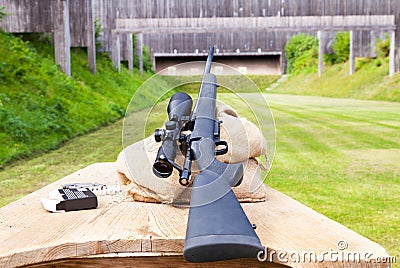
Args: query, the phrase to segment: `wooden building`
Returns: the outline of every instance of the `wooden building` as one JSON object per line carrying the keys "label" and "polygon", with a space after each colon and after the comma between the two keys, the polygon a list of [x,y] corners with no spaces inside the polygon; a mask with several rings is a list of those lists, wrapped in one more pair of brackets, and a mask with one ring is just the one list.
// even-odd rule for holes
{"label": "wooden building", "polygon": [[[117,31],[117,20],[130,19],[161,19],[180,18],[197,19],[228,18],[262,18],[267,17],[279,19],[288,17],[319,16],[363,16],[394,15],[394,27],[381,27],[379,22],[364,29],[355,27],[352,34],[353,57],[373,57],[376,38],[383,37],[385,32],[395,38],[393,53],[393,72],[398,69],[399,26],[400,4],[398,0],[385,0],[381,1],[365,0],[344,1],[340,0],[232,0],[111,0],[0,0],[0,6],[6,6],[7,16],[0,26],[10,32],[53,32],[56,46],[56,60],[66,72],[70,73],[70,67],[67,63],[69,56],[69,47],[88,47],[89,66],[95,72],[94,19],[98,20],[102,28],[100,39],[104,51],[110,52],[117,67],[121,60],[128,60],[132,68],[131,59],[133,54],[131,33],[141,33],[138,44],[139,52],[142,44],[148,46],[158,62],[164,65],[167,58],[181,60],[185,57],[194,57],[206,51],[211,43],[215,44],[219,50],[221,59],[226,55],[230,57],[239,50],[241,54],[239,59],[243,60],[246,54],[249,59],[261,53],[264,58],[270,53],[270,60],[276,62],[276,53],[281,55],[277,62],[284,73],[285,67],[284,47],[288,39],[299,31],[274,28],[254,28],[243,29],[239,24],[236,31],[227,30],[213,31],[209,28],[195,31],[175,32],[154,28],[151,32],[138,29],[122,33]],[[335,32],[342,28],[325,29],[322,49],[322,53],[328,51]],[[298,30],[317,35],[318,30],[310,24],[311,30],[303,28]]]}

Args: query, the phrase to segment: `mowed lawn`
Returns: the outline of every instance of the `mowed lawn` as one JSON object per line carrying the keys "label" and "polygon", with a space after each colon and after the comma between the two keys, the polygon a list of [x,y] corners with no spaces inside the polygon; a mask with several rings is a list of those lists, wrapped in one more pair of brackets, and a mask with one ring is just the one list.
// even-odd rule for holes
{"label": "mowed lawn", "polygon": [[[392,256],[400,256],[400,103],[381,102],[292,95],[265,94],[274,116],[276,127],[276,151],[271,171],[265,179],[265,183],[384,246]],[[72,140],[59,149],[32,159],[19,161],[0,171],[0,207],[91,163],[115,160],[121,148],[121,138],[122,120],[88,135]],[[219,94],[218,98],[238,109],[241,116],[249,113],[243,110],[243,103],[229,94]],[[258,95],[250,93],[244,95],[246,100],[256,104],[261,112],[266,109]],[[142,137],[143,133],[132,133],[131,140]]]}
{"label": "mowed lawn", "polygon": [[268,185],[281,191],[321,213],[337,221],[355,231],[381,244],[393,256],[400,258],[400,103],[369,101],[288,95],[268,94],[267,98],[273,112],[277,133],[277,142],[275,158],[270,172],[265,181]]}

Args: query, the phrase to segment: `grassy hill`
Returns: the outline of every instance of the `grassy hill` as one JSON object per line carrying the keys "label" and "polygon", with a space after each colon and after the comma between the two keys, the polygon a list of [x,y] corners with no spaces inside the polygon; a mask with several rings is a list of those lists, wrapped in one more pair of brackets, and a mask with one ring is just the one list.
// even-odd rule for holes
{"label": "grassy hill", "polygon": [[113,122],[125,114],[125,110],[134,92],[149,75],[133,75],[123,67],[120,74],[113,67],[107,55],[103,54],[97,54],[97,75],[92,74],[88,69],[86,52],[82,49],[72,49],[71,53],[72,61],[72,77],[67,77],[54,62],[53,48],[48,39],[35,35],[28,36],[29,42],[7,33],[0,32],[0,138],[1,142],[0,153],[0,168],[13,160],[56,148],[65,141]]}
{"label": "grassy hill", "polygon": [[331,97],[349,98],[371,100],[380,100],[400,102],[400,73],[396,73],[392,78],[388,76],[389,65],[387,57],[383,59],[357,59],[356,64],[356,71],[354,75],[349,76],[349,63],[342,64],[338,64],[328,67],[324,67],[324,74],[319,78],[317,73],[305,74],[301,74],[291,77],[277,87],[271,92],[275,93],[322,96]]}

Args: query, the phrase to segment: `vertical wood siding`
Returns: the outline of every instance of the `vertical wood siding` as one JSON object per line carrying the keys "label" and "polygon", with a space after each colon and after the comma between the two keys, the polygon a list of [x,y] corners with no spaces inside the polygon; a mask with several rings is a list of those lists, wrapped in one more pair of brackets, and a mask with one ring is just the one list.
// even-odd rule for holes
{"label": "vertical wood siding", "polygon": [[[167,18],[190,17],[196,18],[205,17],[297,16],[370,15],[395,15],[398,27],[400,22],[400,0],[356,0],[352,1],[334,0],[94,0],[94,17],[99,20],[102,26],[101,40],[105,51],[110,51],[111,45],[111,29],[115,28],[115,18]],[[144,34],[144,44],[149,46],[153,52],[171,53],[175,49],[179,52],[193,52],[197,49],[202,52],[207,49],[210,41],[218,45],[221,51],[255,51],[260,48],[264,51],[278,51],[282,50],[286,41],[295,33],[277,32],[240,32],[242,33],[196,34]],[[52,20],[53,8],[51,0],[0,0],[0,6],[4,6],[9,14],[0,25],[4,29],[10,32],[53,32]],[[87,29],[87,12],[91,12],[86,0],[70,0],[70,14],[71,46],[87,46],[87,39],[85,33]],[[383,33],[371,32],[355,32],[355,47],[357,56],[374,56],[373,45],[377,37],[383,37]],[[396,45],[400,44],[400,27],[396,29]],[[123,37],[121,44],[125,44]],[[333,35],[329,35],[332,40]]]}

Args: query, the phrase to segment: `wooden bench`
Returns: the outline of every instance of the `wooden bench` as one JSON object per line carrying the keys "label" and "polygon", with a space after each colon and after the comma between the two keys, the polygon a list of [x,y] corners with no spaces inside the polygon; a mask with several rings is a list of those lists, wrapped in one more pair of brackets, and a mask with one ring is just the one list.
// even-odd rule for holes
{"label": "wooden bench", "polygon": [[[124,200],[123,194],[98,196],[99,204],[98,209],[58,213],[47,212],[41,205],[40,198],[47,197],[49,191],[57,189],[64,183],[81,182],[96,182],[112,185],[119,184],[114,162],[93,164],[0,209],[0,267],[9,267],[29,265],[36,267],[48,267],[61,264],[66,267],[82,265],[105,266],[111,265],[118,266],[152,267],[156,265],[175,267],[229,266],[233,267],[245,265],[257,267],[388,267],[388,265],[366,261],[365,256],[372,258],[388,256],[385,250],[379,245],[318,213],[274,189],[268,188],[268,201],[259,203],[246,203],[242,205],[251,222],[257,225],[256,231],[268,252],[265,263],[254,259],[246,259],[225,261],[210,263],[189,263],[182,258],[188,212],[188,208],[176,207],[171,205],[135,202]],[[355,256],[356,261],[348,261],[348,255]],[[356,260],[360,256],[360,262]]]}

